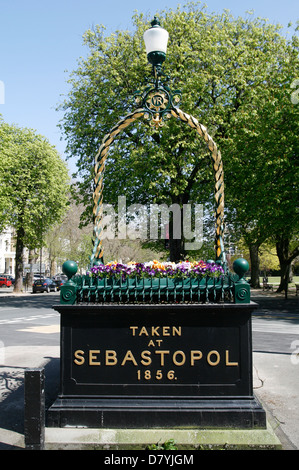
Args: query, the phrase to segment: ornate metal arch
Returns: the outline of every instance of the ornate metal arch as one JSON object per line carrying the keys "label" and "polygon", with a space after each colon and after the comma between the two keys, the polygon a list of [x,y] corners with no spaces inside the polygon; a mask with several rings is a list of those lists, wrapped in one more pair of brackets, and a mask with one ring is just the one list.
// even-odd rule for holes
{"label": "ornate metal arch", "polygon": [[94,237],[93,244],[93,250],[91,258],[91,264],[93,264],[94,260],[101,260],[103,257],[103,250],[101,234],[103,229],[102,225],[103,205],[103,179],[105,163],[110,146],[114,141],[118,134],[138,118],[144,115],[144,109],[136,109],[134,112],[129,114],[115,126],[112,129],[104,138],[95,158],[95,176],[94,180],[95,186],[93,197],[94,204],[93,211]]}
{"label": "ornate metal arch", "polygon": [[101,234],[103,229],[102,225],[103,213],[103,178],[105,163],[110,146],[114,141],[118,134],[137,119],[143,116],[147,119],[151,120],[151,124],[156,127],[163,125],[163,120],[168,119],[172,116],[181,120],[197,131],[197,132],[205,141],[211,153],[213,164],[215,184],[216,216],[216,230],[215,241],[216,259],[225,262],[225,256],[223,242],[224,206],[224,181],[223,166],[221,154],[212,138],[208,133],[206,128],[195,118],[185,113],[173,104],[180,101],[180,94],[178,91],[171,94],[167,87],[157,87],[154,89],[151,87],[147,88],[143,94],[138,93],[136,101],[143,106],[129,114],[114,127],[104,138],[95,159],[95,187],[93,196],[94,206],[93,211],[94,233],[94,244],[91,259],[91,264],[103,258],[103,250]]}

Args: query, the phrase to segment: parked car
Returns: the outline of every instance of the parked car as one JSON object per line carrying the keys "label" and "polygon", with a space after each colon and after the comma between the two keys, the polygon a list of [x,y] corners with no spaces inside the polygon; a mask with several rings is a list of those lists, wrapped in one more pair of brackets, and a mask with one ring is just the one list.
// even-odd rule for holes
{"label": "parked car", "polygon": [[66,282],[67,278],[65,279],[53,279],[53,283],[54,281],[57,287],[57,290],[60,290],[61,286]]}
{"label": "parked car", "polygon": [[4,276],[5,277],[0,277],[0,287],[11,287],[12,283],[12,282],[8,277]]}
{"label": "parked car", "polygon": [[11,275],[7,274],[0,274],[1,279],[3,277],[4,279],[4,277],[11,281],[12,284],[16,283],[15,282],[15,280]]}
{"label": "parked car", "polygon": [[56,284],[53,280],[49,278],[44,278],[46,279],[39,279],[34,281],[33,284],[32,291],[33,293],[40,292],[48,292],[52,291],[56,292],[57,290],[57,286]]}

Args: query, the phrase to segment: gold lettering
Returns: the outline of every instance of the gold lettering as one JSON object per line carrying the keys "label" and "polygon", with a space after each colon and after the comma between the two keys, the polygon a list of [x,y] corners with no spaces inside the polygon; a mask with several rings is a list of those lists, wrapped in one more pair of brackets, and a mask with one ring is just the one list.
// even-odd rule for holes
{"label": "gold lettering", "polygon": [[164,363],[164,358],[165,354],[169,354],[171,352],[168,350],[159,350],[154,352],[156,353],[154,354],[160,354],[161,358],[161,363],[160,361],[161,366],[162,366],[166,365]]}
{"label": "gold lettering", "polygon": [[161,107],[164,101],[163,97],[160,95],[156,95],[152,97],[152,103],[154,107]]}
{"label": "gold lettering", "polygon": [[[187,353],[181,350],[174,351],[173,353],[169,350],[161,350],[157,349],[153,351],[146,350],[140,351],[140,359],[137,361],[144,366],[148,366],[152,364],[152,358],[151,356],[153,353],[160,357],[160,365],[161,367],[165,366],[166,356],[172,353],[172,363],[177,366],[182,366],[186,364]],[[115,350],[106,350],[102,353],[105,354],[105,366],[114,366],[118,364],[122,366],[126,365],[130,363],[135,366],[139,366],[133,352],[131,350],[127,350],[121,363]],[[100,350],[87,350],[86,355],[88,355],[88,365],[93,366],[100,366]],[[221,354],[216,350],[212,350],[207,353],[207,363],[211,366],[217,366],[221,360]],[[74,352],[73,363],[80,366],[86,363],[85,351],[79,349]],[[198,350],[190,350],[190,365],[195,366],[203,357],[202,351]],[[169,336],[181,333],[180,327],[174,331],[173,327],[165,326],[161,328],[163,336]],[[239,367],[239,362],[230,360],[230,350],[225,350],[225,366],[230,367]],[[133,336],[137,336],[143,335],[149,336],[149,331],[144,326],[139,329],[139,335],[137,332],[139,327],[129,327],[132,331]],[[148,344],[148,347],[161,347],[162,339],[151,339]],[[152,327],[152,333],[157,336],[161,336],[157,330],[161,327]]]}
{"label": "gold lettering", "polygon": [[174,336],[176,335],[181,336],[181,327],[175,328],[177,327],[173,327],[172,330],[172,335]]}
{"label": "gold lettering", "polygon": [[151,357],[149,357],[151,354],[151,352],[146,350],[141,352],[141,359],[142,357],[141,363],[146,366],[151,364],[152,362]]}
{"label": "gold lettering", "polygon": [[[210,364],[208,365],[214,366],[218,365],[220,361],[220,355],[218,351],[214,350],[213,350],[209,352],[207,356],[207,362]],[[213,362],[211,359],[211,356],[214,355],[216,356],[216,361]]]}
{"label": "gold lettering", "polygon": [[238,362],[230,362],[229,359],[229,350],[226,350],[226,366],[238,366]]}
{"label": "gold lettering", "polygon": [[156,326],[157,327],[152,326],[151,328],[147,328],[144,326],[140,327],[136,326],[131,326],[129,327],[132,332],[132,336],[143,336],[141,335],[150,336],[160,336],[160,332],[162,328],[162,336],[181,336],[181,327],[169,326],[162,326],[164,327]]}
{"label": "gold lettering", "polygon": [[147,331],[145,327],[142,327],[140,331],[139,336],[143,335],[144,334],[147,336],[149,336]]}
{"label": "gold lettering", "polygon": [[159,335],[158,331],[160,327],[152,327],[151,332],[152,330],[152,336],[160,336],[160,333]]}
{"label": "gold lettering", "polygon": [[191,360],[191,366],[194,366],[195,360],[199,360],[202,359],[202,352],[198,350],[191,350],[191,357],[190,362]]}
{"label": "gold lettering", "polygon": [[[180,351],[176,351],[173,355],[173,363],[177,366],[182,366],[184,363],[185,365],[186,357],[184,353],[184,352],[179,350]],[[177,355],[181,355],[182,357],[181,361],[178,361],[177,359]]]}
{"label": "gold lettering", "polygon": [[75,351],[74,356],[75,357],[74,362],[75,364],[79,365],[79,366],[84,364],[85,360],[84,355],[84,351],[80,350],[76,350],[78,351]]}
{"label": "gold lettering", "polygon": [[133,334],[134,337],[135,335],[135,330],[139,329],[138,328],[138,326],[131,326],[130,329],[132,330]]}
{"label": "gold lettering", "polygon": [[137,363],[132,352],[129,350],[128,350],[121,364],[122,367],[127,361],[132,361],[135,366],[137,366]]}
{"label": "gold lettering", "polygon": [[105,355],[105,365],[111,366],[116,365],[118,361],[117,360],[117,356],[116,351],[112,350],[106,350]]}
{"label": "gold lettering", "polygon": [[101,365],[101,363],[96,361],[97,357],[97,356],[95,355],[100,353],[100,350],[89,350],[89,365],[93,366],[94,365]]}

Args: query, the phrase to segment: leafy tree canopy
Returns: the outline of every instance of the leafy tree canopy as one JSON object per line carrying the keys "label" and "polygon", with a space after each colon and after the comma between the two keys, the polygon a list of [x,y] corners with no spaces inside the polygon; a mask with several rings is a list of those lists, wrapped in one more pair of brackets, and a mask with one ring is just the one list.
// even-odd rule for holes
{"label": "leafy tree canopy", "polygon": [[[198,3],[188,3],[184,7],[160,12],[159,17],[161,24],[170,34],[164,72],[172,78],[168,86],[182,91],[182,109],[195,117],[206,126],[221,150],[224,162],[226,194],[232,222],[247,227],[249,232],[254,226],[260,234],[269,223],[269,218],[263,216],[262,207],[273,217],[273,204],[279,207],[274,228],[281,226],[282,219],[278,216],[292,211],[292,188],[291,173],[298,151],[294,128],[289,126],[292,118],[298,123],[298,109],[291,102],[288,90],[298,71],[298,39],[296,35],[290,42],[280,35],[280,26],[270,24],[264,19],[248,16],[235,18],[226,10],[222,13],[210,13]],[[77,157],[78,174],[81,178],[79,185],[83,202],[86,207],[85,220],[91,220],[93,161],[102,139],[116,123],[135,107],[133,94],[147,83],[150,67],[147,63],[143,35],[152,18],[137,12],[133,18],[133,31],[118,31],[106,37],[103,25],[85,32],[84,40],[89,52],[88,57],[79,61],[78,67],[70,77],[71,90],[61,106],[65,116],[60,124],[68,143],[67,148],[69,155]],[[118,195],[126,195],[128,203],[164,202],[168,203],[205,202],[213,197],[213,178],[209,152],[193,130],[172,118],[161,130],[154,130],[143,121],[136,122],[125,130],[111,147],[104,175],[104,201],[116,204]],[[285,208],[280,202],[286,201]]]}
{"label": "leafy tree canopy", "polygon": [[45,234],[48,229],[59,221],[64,213],[68,204],[69,178],[67,168],[54,147],[50,145],[47,140],[30,129],[24,129],[0,121],[0,229],[8,225],[14,227],[16,234],[16,276],[15,291],[21,290],[22,284],[22,255],[24,246],[32,249],[41,246],[45,243]]}
{"label": "leafy tree canopy", "polygon": [[24,242],[27,247],[34,248],[39,246],[43,243],[41,234],[46,231],[48,227],[56,223],[64,212],[68,201],[68,184],[69,180],[67,168],[54,147],[43,137],[36,134],[33,130],[21,128],[1,122],[0,127],[1,168],[0,175],[0,203],[1,207],[0,220],[1,226],[12,225],[17,231],[21,226],[25,232]]}

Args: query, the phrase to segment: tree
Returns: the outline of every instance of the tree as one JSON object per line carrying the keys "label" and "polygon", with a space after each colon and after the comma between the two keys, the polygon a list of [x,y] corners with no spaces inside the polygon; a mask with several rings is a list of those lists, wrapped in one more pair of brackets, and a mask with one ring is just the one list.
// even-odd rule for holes
{"label": "tree", "polygon": [[19,292],[22,287],[23,262],[22,258],[24,246],[31,249],[43,246],[45,242],[45,235],[48,229],[59,220],[65,212],[68,200],[67,196],[69,179],[67,168],[54,147],[43,137],[37,134],[33,130],[20,128],[14,125],[9,125],[0,121],[0,153],[1,157],[0,164],[0,205],[1,209],[0,218],[0,228],[9,225],[15,228],[16,234],[16,278],[14,291]]}
{"label": "tree", "polygon": [[[195,117],[206,126],[221,150],[225,165],[225,179],[229,175],[226,191],[230,194],[231,186],[236,184],[234,177],[234,163],[238,168],[243,165],[238,153],[234,153],[234,160],[230,161],[233,150],[241,147],[246,149],[247,133],[235,133],[235,123],[244,115],[251,113],[252,125],[259,121],[258,109],[253,106],[271,83],[272,69],[276,70],[282,50],[285,54],[287,42],[279,33],[279,27],[269,24],[265,20],[248,18],[233,18],[227,10],[220,14],[208,13],[197,4],[192,3],[181,9],[160,12],[161,25],[169,31],[170,37],[164,74],[171,76],[171,89],[181,89],[183,100],[182,109]],[[61,127],[68,143],[67,150],[70,155],[78,157],[77,167],[81,180],[79,184],[81,199],[86,207],[85,220],[91,221],[93,161],[102,139],[118,121],[132,109],[134,91],[142,87],[147,67],[142,33],[149,27],[150,18],[136,13],[133,19],[135,32],[117,31],[108,37],[104,36],[104,28],[99,26],[85,33],[84,40],[89,49],[89,57],[80,61],[78,69],[73,72],[70,79],[71,91],[60,108],[65,112]],[[104,182],[104,197],[108,203],[116,203],[118,195],[126,195],[128,204],[151,202],[183,205],[192,202],[204,203],[213,198],[213,179],[209,151],[194,132],[172,118],[162,130],[156,131],[141,121],[125,129],[111,149],[106,164]],[[256,226],[259,233],[262,223],[261,210],[254,215],[241,208],[244,200],[240,198],[240,210],[248,214],[248,226]],[[185,256],[181,243],[172,250],[175,240],[170,240],[171,258],[175,260]],[[230,201],[237,201],[233,190]],[[261,158],[260,154],[254,157],[256,162]],[[240,213],[235,209],[232,214]]]}
{"label": "tree", "polygon": [[[60,264],[68,259],[76,261],[78,265],[78,269],[84,272],[89,267],[92,244],[92,225],[80,227],[80,216],[84,209],[81,205],[78,206],[72,201],[68,210],[61,223],[52,228],[47,234],[46,240],[51,266],[58,260]],[[160,258],[166,254],[162,251],[153,251],[150,246],[145,247],[141,240],[122,240],[115,238],[110,240],[104,239],[105,255],[106,262],[116,260],[124,262],[135,261],[143,262],[152,259]]]}
{"label": "tree", "polygon": [[89,259],[92,245],[92,225],[80,227],[80,215],[83,210],[82,206],[77,206],[73,200],[69,204],[68,210],[59,224],[55,225],[47,234],[46,239],[47,248],[48,248],[51,265],[58,261],[60,265],[67,260],[73,260],[77,262],[79,270],[83,270],[85,271],[89,263]]}
{"label": "tree", "polygon": [[258,287],[258,249],[267,239],[276,245],[281,271],[281,281],[278,291],[286,289],[291,262],[299,254],[298,235],[299,227],[298,210],[298,189],[299,179],[298,162],[299,146],[298,142],[299,126],[299,106],[295,106],[291,100],[291,85],[298,72],[299,62],[299,39],[295,35],[291,41],[282,43],[280,52],[271,66],[268,74],[259,85],[259,90],[254,90],[247,105],[233,122],[234,126],[231,130],[225,155],[226,181],[229,187],[227,202],[233,216],[235,228],[239,229],[251,251],[251,265],[255,267],[252,279],[252,286]]}
{"label": "tree", "polygon": [[280,269],[279,260],[275,251],[275,246],[272,245],[274,244],[267,243],[263,245],[262,245],[260,249],[260,262],[261,274],[263,275],[267,275],[273,271],[276,271]]}

